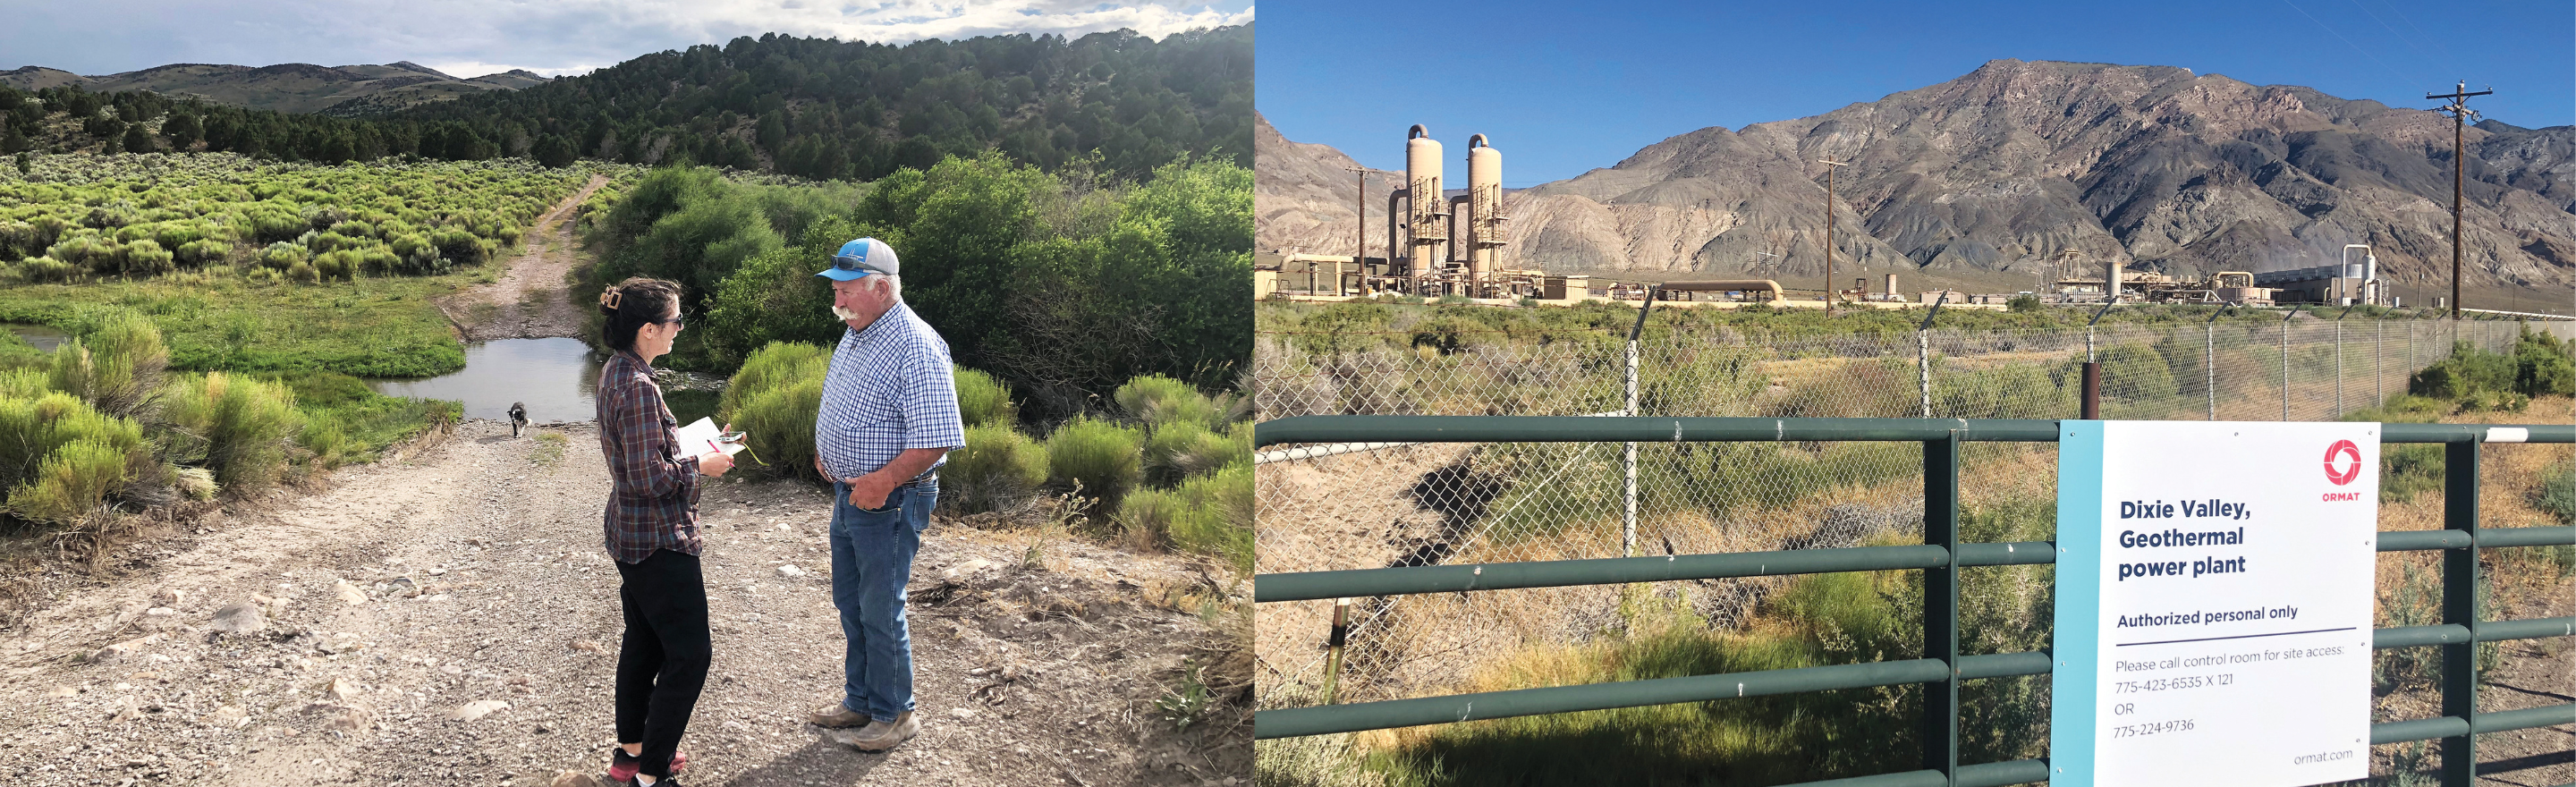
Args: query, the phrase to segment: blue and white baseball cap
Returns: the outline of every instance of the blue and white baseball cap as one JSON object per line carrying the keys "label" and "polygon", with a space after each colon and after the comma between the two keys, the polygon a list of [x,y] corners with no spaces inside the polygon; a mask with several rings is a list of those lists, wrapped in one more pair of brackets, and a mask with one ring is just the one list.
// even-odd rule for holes
{"label": "blue and white baseball cap", "polygon": [[837,281],[855,280],[873,274],[900,275],[897,253],[887,244],[874,238],[860,238],[844,244],[835,255],[832,267],[815,275]]}

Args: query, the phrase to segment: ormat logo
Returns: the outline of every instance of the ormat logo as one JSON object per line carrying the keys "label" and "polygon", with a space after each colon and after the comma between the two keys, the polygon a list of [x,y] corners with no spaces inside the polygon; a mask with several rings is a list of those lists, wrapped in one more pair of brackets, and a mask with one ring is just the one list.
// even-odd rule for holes
{"label": "ormat logo", "polygon": [[[2349,440],[2338,440],[2327,449],[2322,466],[2329,481],[2338,486],[2347,485],[2356,479],[2360,473],[2362,465],[2361,454],[2356,444]],[[2348,461],[2339,468],[2338,457],[2348,457]]]}

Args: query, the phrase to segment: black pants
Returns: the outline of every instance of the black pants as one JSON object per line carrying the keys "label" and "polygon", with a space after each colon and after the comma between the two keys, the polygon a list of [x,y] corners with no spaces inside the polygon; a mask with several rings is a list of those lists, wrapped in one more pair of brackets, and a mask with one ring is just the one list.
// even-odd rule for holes
{"label": "black pants", "polygon": [[708,608],[699,556],[659,549],[639,564],[617,563],[623,580],[620,591],[625,627],[616,678],[615,725],[619,742],[642,742],[640,773],[660,779],[668,775],[668,765],[704,685],[712,650]]}

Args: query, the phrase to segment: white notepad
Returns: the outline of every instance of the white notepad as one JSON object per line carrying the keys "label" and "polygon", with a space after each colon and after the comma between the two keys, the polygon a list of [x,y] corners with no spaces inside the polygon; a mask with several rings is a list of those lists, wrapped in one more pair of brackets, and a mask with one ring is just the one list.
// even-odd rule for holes
{"label": "white notepad", "polygon": [[702,418],[676,430],[679,455],[692,457],[720,451],[729,457],[745,449],[744,444],[722,442],[717,439],[721,436],[720,429],[708,418]]}

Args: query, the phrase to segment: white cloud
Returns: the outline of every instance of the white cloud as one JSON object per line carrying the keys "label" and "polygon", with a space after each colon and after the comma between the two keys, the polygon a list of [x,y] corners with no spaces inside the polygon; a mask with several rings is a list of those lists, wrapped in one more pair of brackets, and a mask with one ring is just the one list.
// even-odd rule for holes
{"label": "white cloud", "polygon": [[927,38],[955,39],[1019,33],[1081,35],[1125,28],[1158,38],[1192,29],[1253,22],[1254,8],[1250,0],[1119,4],[1065,0],[1008,0],[993,3],[946,0],[279,0],[174,5],[164,0],[93,0],[81,4],[49,3],[14,9],[20,0],[0,0],[0,11],[12,24],[0,26],[1,69],[37,64],[87,74],[106,74],[180,62],[262,65],[297,62],[337,65],[410,60],[462,78],[519,68],[550,76],[578,73],[653,52],[770,33],[900,44]]}

